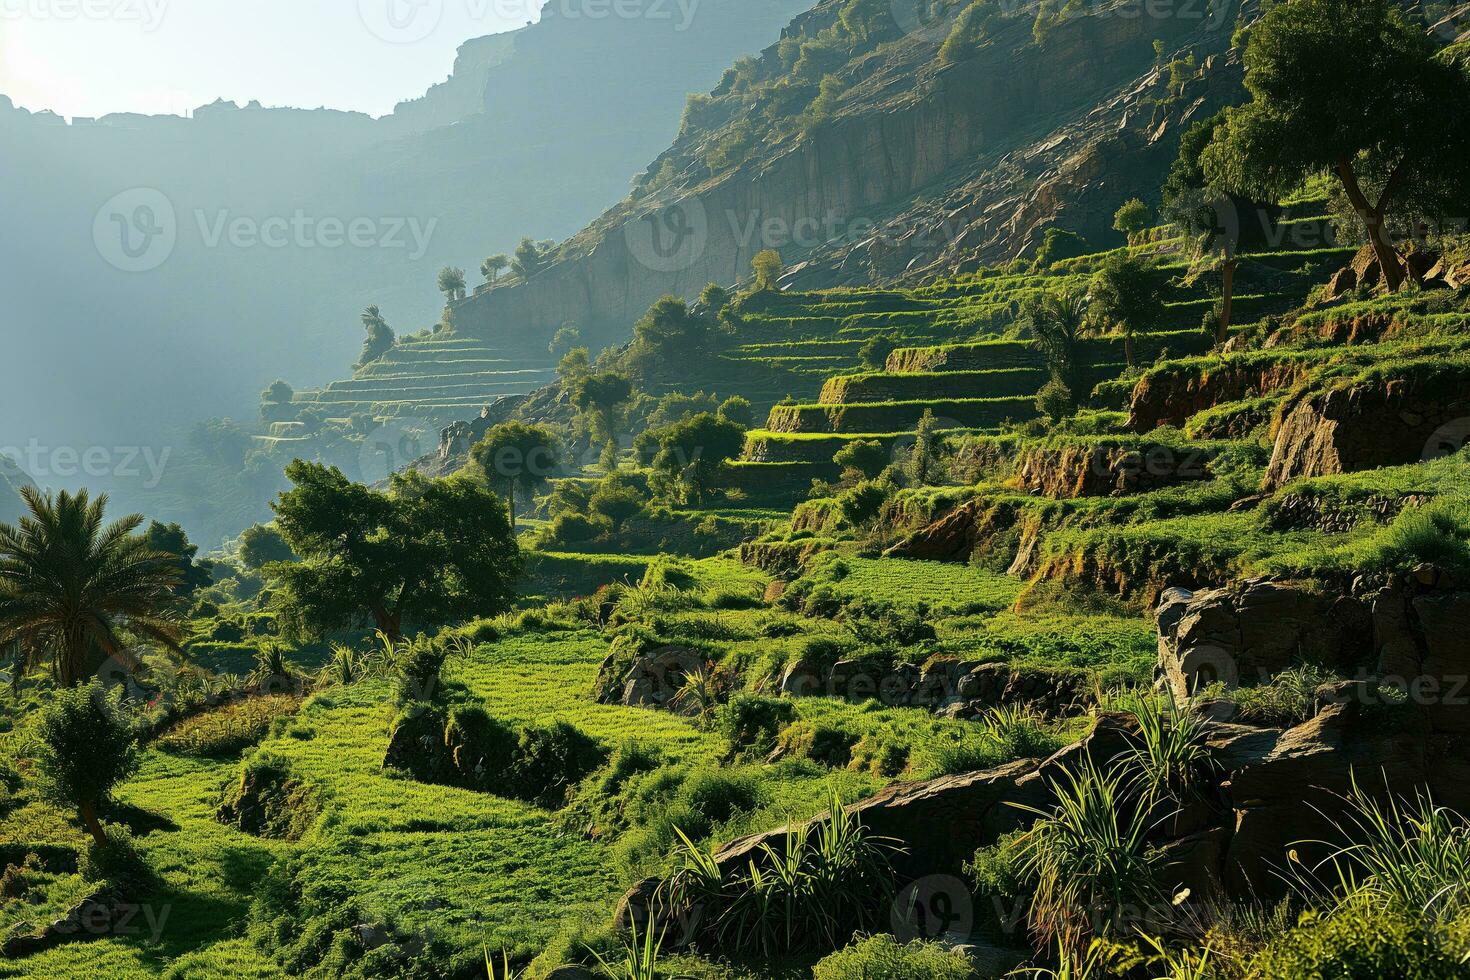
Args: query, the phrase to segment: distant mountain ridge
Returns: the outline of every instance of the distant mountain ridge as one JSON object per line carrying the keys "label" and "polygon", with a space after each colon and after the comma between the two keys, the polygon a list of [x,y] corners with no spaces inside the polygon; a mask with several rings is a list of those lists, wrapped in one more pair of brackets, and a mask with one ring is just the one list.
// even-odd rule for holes
{"label": "distant mountain ridge", "polygon": [[[178,444],[176,431],[214,414],[254,420],[260,389],[279,376],[301,386],[338,376],[355,359],[361,340],[357,311],[376,303],[400,335],[428,327],[443,304],[433,280],[442,265],[463,266],[473,278],[484,256],[512,248],[521,236],[563,239],[627,193],[628,182],[676,133],[687,93],[710,88],[730,61],[767,43],[809,0],[703,0],[693,18],[566,16],[559,2],[534,26],[464,44],[452,77],[378,121],[360,113],[214,104],[187,118],[119,114],[69,125],[53,114],[26,112],[0,97],[0,141],[7,159],[0,204],[8,226],[0,239],[0,294],[5,295],[7,326],[24,342],[9,346],[0,392],[0,418],[10,430],[0,446],[39,440],[46,446]],[[139,191],[161,193],[176,221],[177,236],[164,262],[146,272],[116,269],[95,241],[161,209],[136,210]],[[276,247],[262,240],[297,219],[315,236]],[[365,245],[324,244],[333,231],[366,220]],[[120,481],[99,480],[122,502],[143,506]],[[635,13],[670,8],[664,0],[635,0]],[[237,219],[258,234],[239,239],[230,232]]]}

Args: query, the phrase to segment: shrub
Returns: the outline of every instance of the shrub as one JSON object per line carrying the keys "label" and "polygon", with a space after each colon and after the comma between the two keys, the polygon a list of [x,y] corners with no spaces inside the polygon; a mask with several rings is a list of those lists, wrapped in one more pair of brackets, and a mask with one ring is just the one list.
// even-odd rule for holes
{"label": "shrub", "polygon": [[1464,977],[1465,966],[1451,953],[1438,935],[1413,910],[1379,908],[1365,901],[1354,901],[1328,914],[1307,913],[1298,927],[1271,944],[1252,962],[1250,975],[1264,977],[1289,977],[1295,980],[1375,980],[1392,976],[1419,980],[1451,980]]}
{"label": "shrub", "polygon": [[1149,912],[1159,907],[1160,898],[1146,841],[1147,828],[1130,803],[1139,790],[1128,769],[1117,765],[1105,771],[1088,761],[1077,772],[1064,768],[1060,779],[1048,783],[1057,803],[1050,811],[1023,807],[1040,819],[1018,842],[1024,875],[1034,889],[1031,911],[1031,927],[1043,942],[1056,941],[1072,950],[1084,950],[1093,936],[1107,933],[1114,911],[1126,907]]}
{"label": "shrub", "polygon": [[134,730],[122,714],[116,700],[107,694],[98,680],[87,686],[57,690],[41,713],[35,731],[37,745],[34,758],[40,791],[47,800],[61,806],[75,807],[98,846],[105,846],[108,840],[97,815],[115,785],[137,770],[137,741]]}
{"label": "shrub", "polygon": [[794,704],[789,700],[741,694],[720,709],[718,720],[718,727],[726,742],[728,756],[732,758],[767,755],[773,748],[778,733],[795,719],[796,712]]}
{"label": "shrub", "polygon": [[452,774],[448,780],[465,788],[487,790],[507,788],[507,778],[516,763],[519,737],[513,728],[491,717],[481,706],[458,707],[451,713],[442,733],[443,744],[448,751]]}
{"label": "shrub", "polygon": [[227,785],[215,814],[218,821],[259,837],[291,841],[300,840],[314,825],[321,809],[316,788],[298,776],[287,759],[276,754],[261,752],[244,761],[236,778]]}
{"label": "shrub", "polygon": [[914,942],[903,946],[889,935],[878,935],[823,958],[813,968],[813,980],[965,980],[972,976],[973,965],[963,954],[932,943]]}
{"label": "shrub", "polygon": [[853,749],[858,737],[852,732],[839,726],[809,721],[797,721],[783,730],[777,739],[777,747],[781,754],[808,759],[831,768],[844,768],[852,761]]}
{"label": "shrub", "polygon": [[754,811],[763,803],[763,795],[759,781],[752,775],[727,771],[715,771],[701,770],[685,780],[677,798],[677,804],[698,818],[699,822],[707,827],[706,833],[737,815]]}
{"label": "shrub", "polygon": [[747,866],[726,873],[682,831],[678,851],[681,867],[670,880],[667,892],[671,907],[681,914],[699,908],[697,945],[724,953],[768,957],[806,950],[831,949],[847,941],[854,932],[876,923],[892,896],[892,871],[889,861],[895,843],[871,835],[833,793],[828,818],[787,831],[783,846],[762,845]]}
{"label": "shrub", "polygon": [[559,721],[546,725],[531,725],[521,730],[512,773],[512,781],[520,797],[547,805],[553,804],[564,798],[567,790],[603,765],[608,755],[601,745],[569,723]]}
{"label": "shrub", "polygon": [[910,749],[908,745],[898,740],[889,732],[870,732],[862,737],[853,748],[850,768],[871,773],[876,776],[892,779],[908,768]]}
{"label": "shrub", "polygon": [[1052,378],[1038,392],[1036,398],[1037,410],[1055,424],[1075,413],[1077,402],[1071,388],[1059,379]]}
{"label": "shrub", "polygon": [[1133,712],[1140,726],[1140,737],[1128,756],[1151,803],[1169,801],[1176,803],[1190,802],[1199,792],[1202,777],[1214,765],[1207,742],[1208,730],[1203,720],[1197,713],[1175,709],[1166,713],[1157,700],[1141,699]]}
{"label": "shrub", "polygon": [[421,637],[401,644],[394,652],[401,675],[397,690],[399,705],[417,701],[434,702],[441,692],[440,674],[448,655],[448,649],[444,644]]}
{"label": "shrub", "polygon": [[594,540],[610,528],[609,524],[582,514],[570,512],[564,512],[555,517],[549,527],[548,532],[552,542],[571,544],[584,543]]}
{"label": "shrub", "polygon": [[144,891],[153,883],[155,876],[138,849],[130,831],[126,827],[114,826],[109,832],[106,844],[91,840],[80,858],[77,870],[85,881],[109,886],[125,896],[136,895]]}
{"label": "shrub", "polygon": [[1320,668],[1308,665],[1286,670],[1272,678],[1268,683],[1235,689],[1226,695],[1240,707],[1243,718],[1263,724],[1290,727],[1303,723],[1316,715],[1320,707],[1317,691],[1325,684],[1334,679],[1334,675]]}
{"label": "shrub", "polygon": [[845,520],[854,528],[865,528],[878,518],[884,506],[890,498],[894,489],[892,485],[875,481],[865,481],[844,492],[838,499],[838,505]]}
{"label": "shrub", "polygon": [[1062,739],[1047,727],[1044,716],[1034,709],[1019,705],[1011,705],[989,709],[981,719],[985,734],[999,749],[1006,759],[1041,758],[1050,756],[1063,747]]}

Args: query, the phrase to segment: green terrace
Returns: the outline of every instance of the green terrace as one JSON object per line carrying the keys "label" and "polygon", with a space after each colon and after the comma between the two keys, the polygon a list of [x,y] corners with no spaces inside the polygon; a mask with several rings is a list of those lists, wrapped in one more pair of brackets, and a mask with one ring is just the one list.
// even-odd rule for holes
{"label": "green terrace", "polygon": [[365,413],[381,418],[421,415],[437,418],[459,418],[505,395],[526,394],[553,381],[556,373],[547,360],[517,356],[476,339],[456,338],[401,341],[378,360],[357,370],[352,379],[332,382],[322,389],[298,391],[294,400],[302,409],[319,406],[337,416]]}

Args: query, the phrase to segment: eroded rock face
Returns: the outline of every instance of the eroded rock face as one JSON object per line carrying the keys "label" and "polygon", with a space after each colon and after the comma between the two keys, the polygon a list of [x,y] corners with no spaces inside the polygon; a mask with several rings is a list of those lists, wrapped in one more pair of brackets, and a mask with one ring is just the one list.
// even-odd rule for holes
{"label": "eroded rock face", "polygon": [[707,663],[707,653],[685,647],[663,647],[637,659],[622,680],[617,702],[630,707],[667,707],[679,693],[688,677]]}
{"label": "eroded rock face", "polygon": [[1238,401],[1286,388],[1301,381],[1309,364],[1301,359],[1274,360],[1258,358],[1241,358],[1206,367],[1180,367],[1174,370],[1148,374],[1138,382],[1132,395],[1128,428],[1142,434],[1164,425],[1180,426],[1197,413],[1228,402]]}
{"label": "eroded rock face", "polygon": [[1218,681],[1229,687],[1261,682],[1301,662],[1321,663],[1347,670],[1371,660],[1370,613],[1366,604],[1337,594],[1315,592],[1299,585],[1253,580],[1234,587],[1193,593],[1179,588],[1166,591],[1156,613],[1159,636],[1159,671],[1179,701]]}
{"label": "eroded rock face", "polygon": [[1174,447],[1142,444],[1136,447],[1079,445],[1046,449],[1031,449],[1020,457],[1016,478],[1023,488],[1056,499],[1141,493],[1181,483],[1207,479],[1210,475],[1208,454],[1198,448],[1181,450]]}
{"label": "eroded rock face", "polygon": [[1415,462],[1434,454],[1441,432],[1451,429],[1470,425],[1470,366],[1424,364],[1396,376],[1329,389],[1301,400],[1287,415],[1278,432],[1264,488],[1275,490],[1295,479],[1352,472]]}

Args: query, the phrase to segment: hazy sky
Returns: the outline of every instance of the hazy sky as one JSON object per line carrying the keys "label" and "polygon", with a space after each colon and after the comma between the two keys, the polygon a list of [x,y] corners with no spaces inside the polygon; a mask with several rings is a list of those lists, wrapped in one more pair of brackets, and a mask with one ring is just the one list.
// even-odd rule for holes
{"label": "hazy sky", "polygon": [[218,98],[244,103],[254,98],[267,105],[353,109],[379,115],[449,75],[456,48],[466,39],[519,27],[536,17],[544,0],[0,0],[0,92],[28,109],[50,109],[66,116],[96,116],[119,111],[180,114]]}

